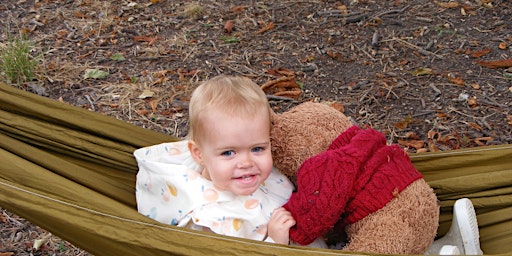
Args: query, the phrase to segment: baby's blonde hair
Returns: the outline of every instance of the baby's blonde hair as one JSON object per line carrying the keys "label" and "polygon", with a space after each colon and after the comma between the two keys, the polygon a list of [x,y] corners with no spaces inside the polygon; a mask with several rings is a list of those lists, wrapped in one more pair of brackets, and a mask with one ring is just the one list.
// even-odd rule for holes
{"label": "baby's blonde hair", "polygon": [[264,111],[268,115],[270,127],[270,114],[271,110],[267,98],[265,94],[258,85],[246,77],[230,76],[221,75],[208,80],[199,85],[192,94],[189,109],[189,115],[190,127],[188,137],[192,140],[198,140],[204,133],[206,128],[204,122],[208,114],[208,110],[212,110],[219,111],[233,117],[244,117],[249,118]]}

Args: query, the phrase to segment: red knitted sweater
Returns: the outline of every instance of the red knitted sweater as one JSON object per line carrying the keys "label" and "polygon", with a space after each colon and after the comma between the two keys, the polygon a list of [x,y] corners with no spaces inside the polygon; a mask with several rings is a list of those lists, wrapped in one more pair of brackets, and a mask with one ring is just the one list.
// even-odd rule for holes
{"label": "red knitted sweater", "polygon": [[383,207],[410,184],[423,176],[414,167],[406,153],[397,145],[387,147],[384,135],[376,130],[370,129],[361,130],[359,127],[353,126],[336,138],[326,151],[306,160],[298,170],[297,183],[297,191],[293,193],[290,199],[284,206],[293,216],[298,223],[290,231],[290,238],[300,244],[306,245],[328,232],[339,220],[342,225],[354,223]]}

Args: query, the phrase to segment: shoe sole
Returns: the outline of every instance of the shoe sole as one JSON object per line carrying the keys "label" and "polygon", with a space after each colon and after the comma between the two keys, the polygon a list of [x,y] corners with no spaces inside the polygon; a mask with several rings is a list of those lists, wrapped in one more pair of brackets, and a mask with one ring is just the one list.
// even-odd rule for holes
{"label": "shoe sole", "polygon": [[466,198],[463,198],[456,201],[454,205],[454,213],[457,221],[464,245],[464,250],[466,255],[481,255],[482,253],[480,247],[478,225],[476,216],[475,211],[473,205],[470,200]]}

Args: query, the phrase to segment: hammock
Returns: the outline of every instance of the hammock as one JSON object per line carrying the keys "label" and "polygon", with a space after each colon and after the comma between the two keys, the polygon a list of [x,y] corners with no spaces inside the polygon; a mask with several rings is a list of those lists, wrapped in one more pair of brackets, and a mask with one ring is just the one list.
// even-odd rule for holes
{"label": "hammock", "polygon": [[[279,245],[183,229],[159,223],[139,214],[136,209],[134,188],[137,165],[132,154],[136,148],[176,140],[176,138],[146,129],[100,114],[16,89],[0,82],[0,206],[16,214],[95,255],[195,255],[199,254],[218,255],[350,255],[339,251]],[[471,199],[476,209],[481,239],[481,247],[485,254],[503,254],[512,252],[512,151],[512,145],[499,145],[415,155],[411,156],[415,166],[424,174],[425,178],[434,189],[441,203],[441,211],[439,235],[443,235],[448,229],[451,222],[453,204],[457,198],[467,197]]]}

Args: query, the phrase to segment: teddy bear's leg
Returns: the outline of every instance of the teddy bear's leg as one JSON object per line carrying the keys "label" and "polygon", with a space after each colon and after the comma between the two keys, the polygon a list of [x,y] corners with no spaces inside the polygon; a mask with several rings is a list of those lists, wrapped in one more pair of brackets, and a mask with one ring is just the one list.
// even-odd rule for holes
{"label": "teddy bear's leg", "polygon": [[343,250],[365,252],[389,254],[423,254],[434,239],[437,231],[439,218],[439,207],[437,199],[432,189],[422,178],[412,183],[397,196],[382,208],[359,221],[346,227],[346,230],[349,242]]}
{"label": "teddy bear's leg", "polygon": [[[480,247],[478,225],[474,208],[470,200],[466,198],[463,198],[456,201],[453,208],[453,218],[451,227],[445,236],[435,241],[427,250],[426,254],[430,254],[453,255],[457,254],[474,255],[481,255],[482,253]],[[454,251],[454,253],[450,253],[450,249]],[[448,252],[443,252],[443,250]]]}

